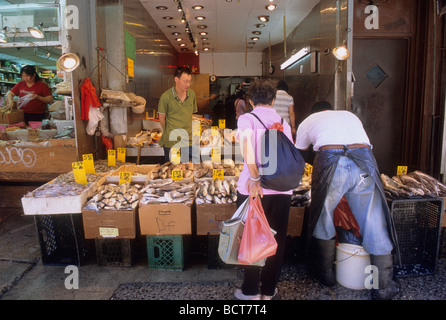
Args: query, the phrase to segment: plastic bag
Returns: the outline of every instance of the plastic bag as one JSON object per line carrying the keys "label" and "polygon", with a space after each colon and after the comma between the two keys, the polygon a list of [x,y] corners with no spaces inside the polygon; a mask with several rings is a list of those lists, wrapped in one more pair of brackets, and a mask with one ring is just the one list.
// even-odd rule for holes
{"label": "plastic bag", "polygon": [[94,135],[99,122],[100,121],[104,118],[104,117],[99,108],[91,107],[89,109],[89,113],[88,118],[89,116],[89,121],[87,125],[86,130],[87,134],[91,136]]}
{"label": "plastic bag", "polygon": [[254,199],[250,198],[249,207],[241,241],[238,257],[239,262],[245,264],[251,264],[262,259],[272,256],[276,253],[277,247],[277,242],[274,237],[275,232],[270,227],[263,210],[259,196]]}

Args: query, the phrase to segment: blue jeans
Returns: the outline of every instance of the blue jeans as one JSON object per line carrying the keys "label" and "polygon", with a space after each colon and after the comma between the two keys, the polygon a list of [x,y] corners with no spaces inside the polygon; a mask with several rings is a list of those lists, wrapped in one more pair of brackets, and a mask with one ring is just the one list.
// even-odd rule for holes
{"label": "blue jeans", "polygon": [[387,222],[382,207],[381,199],[377,188],[373,179],[364,172],[348,157],[342,156],[339,160],[331,183],[328,187],[327,196],[320,216],[314,229],[313,236],[319,239],[326,240],[331,239],[336,236],[336,232],[333,221],[333,213],[341,199],[345,195],[352,212],[359,225],[361,234],[363,238],[363,247],[369,254],[378,255],[386,255],[392,253],[393,245],[388,233]]}

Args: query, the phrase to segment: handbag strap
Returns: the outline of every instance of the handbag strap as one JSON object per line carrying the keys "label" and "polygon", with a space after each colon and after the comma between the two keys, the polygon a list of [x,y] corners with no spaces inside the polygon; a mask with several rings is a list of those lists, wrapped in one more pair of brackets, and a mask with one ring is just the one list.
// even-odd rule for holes
{"label": "handbag strap", "polygon": [[[263,125],[266,130],[268,130],[268,129],[265,125],[260,119],[257,115],[252,112],[249,113],[251,114],[256,118],[257,118],[258,121]],[[283,126],[283,118],[281,118],[281,123]]]}

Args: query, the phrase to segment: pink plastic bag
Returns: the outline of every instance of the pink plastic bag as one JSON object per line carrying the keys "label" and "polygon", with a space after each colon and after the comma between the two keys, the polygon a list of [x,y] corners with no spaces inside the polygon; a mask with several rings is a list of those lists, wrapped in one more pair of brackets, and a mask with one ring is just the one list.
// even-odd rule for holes
{"label": "pink plastic bag", "polygon": [[238,255],[238,262],[245,264],[251,264],[259,260],[266,258],[275,254],[277,249],[277,242],[274,237],[274,232],[270,227],[263,210],[259,197],[256,197],[254,200],[250,199],[249,207],[246,219]]}

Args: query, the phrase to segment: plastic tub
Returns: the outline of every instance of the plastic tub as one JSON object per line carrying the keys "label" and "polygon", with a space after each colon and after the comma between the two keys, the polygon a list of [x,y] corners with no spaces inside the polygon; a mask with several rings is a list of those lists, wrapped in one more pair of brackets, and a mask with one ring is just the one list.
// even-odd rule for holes
{"label": "plastic tub", "polygon": [[371,273],[365,273],[366,267],[370,265],[370,255],[366,252],[362,246],[344,243],[339,243],[336,250],[336,279],[338,283],[347,288],[357,290],[361,290],[366,289],[365,284],[365,280]]}

